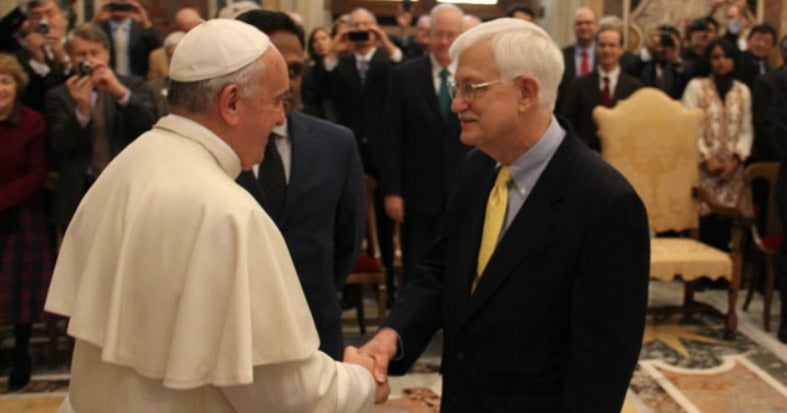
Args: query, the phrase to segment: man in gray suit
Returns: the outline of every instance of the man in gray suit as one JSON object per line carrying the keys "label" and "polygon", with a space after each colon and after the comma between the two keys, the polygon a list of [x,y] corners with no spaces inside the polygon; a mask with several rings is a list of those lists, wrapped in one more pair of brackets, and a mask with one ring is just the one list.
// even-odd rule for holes
{"label": "man in gray suit", "polygon": [[243,171],[238,178],[238,183],[249,191],[265,209],[281,230],[295,266],[320,338],[320,349],[337,360],[341,360],[343,349],[340,302],[337,296],[359,255],[364,221],[364,193],[361,161],[352,132],[348,129],[293,110],[298,106],[303,66],[303,33],[285,13],[262,10],[253,10],[240,15],[237,19],[254,26],[266,33],[287,62],[290,76],[290,92],[284,103],[287,114],[285,124],[274,129],[260,166],[251,171]]}
{"label": "man in gray suit", "polygon": [[71,60],[77,73],[68,78],[65,83],[49,91],[46,98],[47,113],[53,157],[59,161],[59,178],[56,185],[52,210],[52,221],[61,231],[66,228],[84,193],[112,158],[137,136],[151,128],[155,119],[153,105],[142,78],[116,75],[109,65],[110,51],[108,38],[97,25],[86,24],[76,29],[67,45]]}

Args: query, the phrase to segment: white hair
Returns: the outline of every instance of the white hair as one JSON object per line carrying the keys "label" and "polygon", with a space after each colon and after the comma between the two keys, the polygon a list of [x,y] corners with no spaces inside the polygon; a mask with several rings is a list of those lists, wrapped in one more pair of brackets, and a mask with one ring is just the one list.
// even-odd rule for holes
{"label": "white hair", "polygon": [[538,99],[539,109],[545,113],[553,111],[557,95],[557,89],[564,71],[564,63],[562,53],[551,37],[540,27],[530,22],[512,18],[501,18],[478,25],[466,31],[455,40],[449,50],[451,60],[457,60],[462,53],[482,41],[490,40],[491,49],[495,58],[495,63],[503,81],[509,82],[520,76],[526,75],[532,77],[539,85],[539,95]]}
{"label": "white hair", "polygon": [[168,35],[165,39],[163,43],[163,48],[166,49],[179,43],[186,34],[184,31],[174,31]]}
{"label": "white hair", "polygon": [[464,17],[464,13],[462,9],[456,5],[451,3],[439,3],[431,9],[430,14],[429,14],[432,21],[436,18],[437,14],[444,10],[452,10],[459,13],[462,18]]}
{"label": "white hair", "polygon": [[241,14],[247,11],[252,10],[257,10],[262,8],[257,4],[252,1],[246,0],[235,2],[226,6],[219,11],[217,17],[219,18],[234,19]]}

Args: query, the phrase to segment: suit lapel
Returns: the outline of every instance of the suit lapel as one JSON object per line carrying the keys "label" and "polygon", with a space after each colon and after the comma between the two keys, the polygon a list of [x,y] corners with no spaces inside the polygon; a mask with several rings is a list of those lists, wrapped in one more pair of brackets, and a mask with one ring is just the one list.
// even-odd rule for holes
{"label": "suit lapel", "polygon": [[432,113],[434,118],[443,121],[442,115],[440,114],[438,98],[435,92],[434,83],[432,72],[433,69],[429,55],[425,55],[418,63],[416,75],[419,89],[422,92],[427,103],[427,106]]}
{"label": "suit lapel", "polygon": [[464,206],[460,207],[467,212],[463,216],[463,238],[459,244],[459,251],[457,251],[457,258],[459,262],[457,266],[461,271],[457,276],[457,309],[468,309],[467,303],[470,299],[470,288],[476,272],[477,260],[486,208],[487,199],[496,178],[495,163],[490,157],[477,173],[473,173],[467,183],[466,188],[472,188],[472,192],[464,201]]}
{"label": "suit lapel", "polygon": [[600,81],[600,77],[598,71],[592,71],[588,77],[586,84],[587,91],[589,94],[590,99],[589,101],[597,104],[601,104],[601,98]]}
{"label": "suit lapel", "polygon": [[[531,194],[498,244],[476,289],[470,300],[467,314],[469,318],[482,307],[512,274],[515,268],[524,260],[528,258],[533,249],[539,245],[543,237],[551,230],[554,223],[554,206],[565,197],[568,186],[568,172],[573,161],[576,137],[567,135],[537,182]],[[525,271],[517,274],[519,276],[536,276],[536,274],[530,274]]]}
{"label": "suit lapel", "polygon": [[290,178],[287,187],[287,192],[283,214],[281,221],[284,224],[304,191],[306,184],[311,178],[317,159],[317,154],[314,148],[318,146],[310,143],[312,139],[320,137],[312,136],[311,125],[303,119],[302,115],[296,112],[292,112],[288,117],[288,133],[291,144]]}

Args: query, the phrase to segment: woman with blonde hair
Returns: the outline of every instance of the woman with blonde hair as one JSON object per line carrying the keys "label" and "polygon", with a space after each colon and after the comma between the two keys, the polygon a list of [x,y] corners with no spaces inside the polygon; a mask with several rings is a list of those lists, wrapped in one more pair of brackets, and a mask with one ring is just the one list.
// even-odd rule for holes
{"label": "woman with blonde hair", "polygon": [[12,361],[12,367],[8,380],[8,389],[14,390],[25,386],[30,381],[31,361],[28,349],[32,323],[45,320],[43,306],[53,267],[53,252],[47,225],[42,191],[48,173],[48,144],[46,124],[43,115],[18,103],[18,98],[28,82],[26,73],[14,56],[2,53],[0,57],[0,293],[0,324],[13,324],[15,340]]}

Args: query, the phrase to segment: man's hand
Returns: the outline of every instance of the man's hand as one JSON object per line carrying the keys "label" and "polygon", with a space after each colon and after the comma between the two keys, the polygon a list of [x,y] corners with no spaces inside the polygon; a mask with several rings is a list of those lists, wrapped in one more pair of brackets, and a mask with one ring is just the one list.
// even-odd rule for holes
{"label": "man's hand", "polygon": [[127,3],[131,5],[133,8],[129,13],[129,17],[139,23],[142,27],[146,29],[151,28],[152,24],[147,13],[146,9],[142,6],[135,0],[127,0]]}
{"label": "man's hand", "polygon": [[94,16],[92,20],[93,23],[98,24],[105,21],[110,20],[111,16],[110,4],[114,4],[114,0],[104,0],[101,6]]}
{"label": "man's hand", "polygon": [[43,48],[47,41],[45,36],[35,31],[31,31],[26,35],[24,39],[26,48],[32,59],[40,63],[46,63],[46,54]]}
{"label": "man's hand", "polygon": [[369,32],[374,34],[375,38],[376,36],[378,46],[384,49],[392,56],[397,48],[397,46],[391,42],[387,34],[377,25],[375,24],[369,27]]}
{"label": "man's hand", "polygon": [[331,44],[331,48],[328,53],[331,57],[338,58],[339,55],[352,51],[352,42],[349,41],[348,36],[350,29],[346,27],[343,27],[338,30],[336,34],[333,38]]}
{"label": "man's hand", "polygon": [[384,199],[385,210],[387,215],[396,222],[400,224],[404,222],[404,201],[402,197],[398,195],[386,195]]}
{"label": "man's hand", "polygon": [[80,76],[74,75],[67,79],[65,83],[68,91],[70,95],[75,102],[78,110],[83,116],[89,116],[92,114],[91,99],[91,93],[93,89],[93,84],[89,76]]}
{"label": "man's hand", "polygon": [[358,349],[359,354],[366,355],[373,357],[375,362],[375,367],[374,376],[378,383],[382,384],[387,382],[387,374],[389,362],[396,354],[398,343],[398,338],[395,332],[389,328],[383,328],[369,341]]}
{"label": "man's hand", "polygon": [[[343,362],[350,364],[356,364],[366,368],[375,377],[375,360],[369,355],[360,354],[357,347],[349,346],[345,348]],[[380,382],[376,380],[375,403],[381,403],[387,400],[388,396],[390,393],[390,387],[387,380]]]}
{"label": "man's hand", "polygon": [[127,90],[125,86],[119,82],[114,73],[108,65],[103,63],[95,63],[90,77],[93,85],[97,89],[106,91],[117,99],[121,99],[125,94]]}

